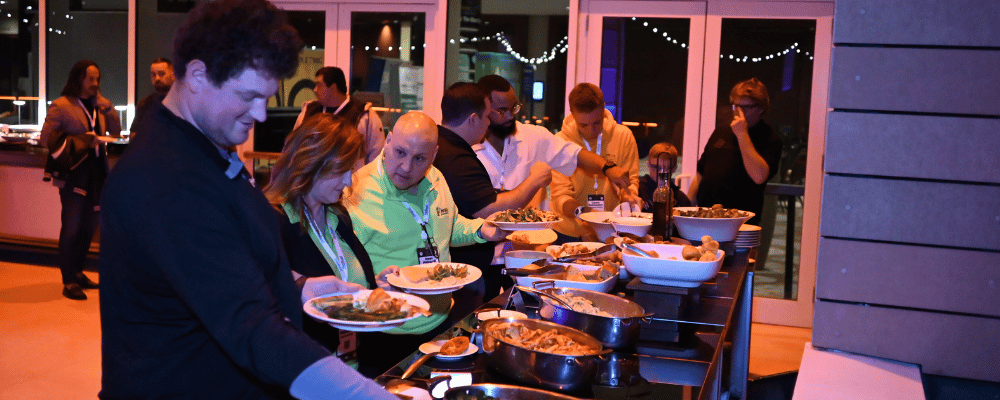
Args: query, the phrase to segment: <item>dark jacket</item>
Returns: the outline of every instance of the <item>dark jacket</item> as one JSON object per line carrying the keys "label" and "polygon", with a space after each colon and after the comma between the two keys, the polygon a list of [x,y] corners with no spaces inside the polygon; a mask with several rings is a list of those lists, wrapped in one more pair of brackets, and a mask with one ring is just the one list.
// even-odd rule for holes
{"label": "dark jacket", "polygon": [[[52,180],[53,185],[61,188],[68,187],[82,194],[93,193],[100,193],[108,171],[108,167],[105,150],[101,146],[95,153],[94,146],[95,136],[85,135],[93,128],[95,132],[116,137],[120,136],[121,127],[118,113],[111,107],[97,110],[96,126],[92,127],[87,114],[94,115],[86,110],[77,99],[63,96],[53,101],[48,110],[40,136],[41,141],[47,146],[50,155],[46,161],[44,180]],[[97,102],[107,102],[98,94]]]}
{"label": "dark jacket", "polygon": [[155,104],[136,129],[141,139],[132,143],[108,178],[101,204],[101,263],[102,381],[101,398],[264,398],[287,398],[290,384],[304,369],[331,353],[302,332],[302,306],[282,241],[279,215],[242,173],[231,179],[225,173],[229,164],[217,147],[192,125],[173,114],[161,104]]}

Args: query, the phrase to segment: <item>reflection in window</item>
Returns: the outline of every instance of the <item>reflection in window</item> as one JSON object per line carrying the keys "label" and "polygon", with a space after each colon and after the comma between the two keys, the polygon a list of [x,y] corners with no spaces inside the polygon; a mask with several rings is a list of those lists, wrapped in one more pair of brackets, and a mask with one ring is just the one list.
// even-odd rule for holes
{"label": "reflection in window", "polygon": [[[523,106],[520,116],[522,122],[540,124],[554,132],[560,129],[564,115],[566,67],[566,48],[568,44],[568,1],[531,2],[531,7],[522,10],[516,9],[518,4],[500,0],[454,0],[449,2],[449,15],[460,15],[449,19],[445,86],[461,81],[475,81],[484,76],[492,74],[503,76],[513,85]],[[536,87],[541,89],[539,93],[534,92]]]}
{"label": "reflection in window", "polygon": [[25,1],[8,1],[0,3],[0,54],[4,55],[5,60],[0,63],[0,124],[16,125],[21,124],[39,124],[37,109],[38,87],[38,61],[37,57],[38,39],[37,0]]}
{"label": "reflection in window", "polygon": [[[348,85],[352,96],[377,106],[406,111],[423,109],[424,51],[426,46],[425,33],[426,18],[424,13],[391,13],[353,12],[351,18],[351,61]],[[382,112],[381,116],[386,127],[391,127],[400,114],[399,112]]]}
{"label": "reflection in window", "polygon": [[[716,122],[718,127],[727,127],[732,119],[732,109],[729,104],[729,94],[735,83],[755,77],[763,82],[768,89],[771,105],[762,118],[782,137],[783,149],[778,172],[770,183],[790,184],[788,191],[803,190],[805,172],[813,71],[813,52],[816,24],[814,20],[741,19],[722,19],[720,51],[718,96]],[[758,271],[757,278],[762,284],[756,286],[755,296],[794,299],[797,293],[799,248],[801,237],[802,217],[801,194],[788,196],[767,195],[761,220],[763,243],[757,250]]]}
{"label": "reflection in window", "polygon": [[[601,80],[600,85],[605,97],[606,107],[619,122],[646,124],[655,124],[655,126],[630,126],[636,139],[640,158],[645,158],[653,144],[660,142],[668,142],[673,144],[683,160],[683,134],[688,62],[688,43],[691,20],[663,18],[607,17],[603,23],[601,69]],[[648,167],[644,161],[640,166],[643,173]]]}
{"label": "reflection in window", "polygon": [[294,77],[280,80],[277,93],[268,100],[267,121],[255,124],[254,139],[254,150],[260,152],[281,152],[285,138],[292,129],[304,101],[315,100],[313,90],[316,71],[324,66],[324,37],[326,13],[321,11],[287,11],[290,24],[295,27],[304,43],[304,47],[299,56],[299,64]]}

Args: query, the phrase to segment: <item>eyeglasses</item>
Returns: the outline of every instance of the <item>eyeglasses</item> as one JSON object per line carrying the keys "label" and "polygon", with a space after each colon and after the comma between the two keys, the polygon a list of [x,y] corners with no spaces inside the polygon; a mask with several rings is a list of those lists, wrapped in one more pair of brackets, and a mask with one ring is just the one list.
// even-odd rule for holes
{"label": "eyeglasses", "polygon": [[511,107],[507,108],[507,107],[492,109],[501,116],[509,112],[511,116],[518,114],[521,109],[521,103],[517,103]]}
{"label": "eyeglasses", "polygon": [[738,107],[744,110],[755,109],[753,108],[757,108],[760,106],[757,104],[745,104],[747,105],[741,104],[737,104],[733,103],[732,106],[734,107]]}

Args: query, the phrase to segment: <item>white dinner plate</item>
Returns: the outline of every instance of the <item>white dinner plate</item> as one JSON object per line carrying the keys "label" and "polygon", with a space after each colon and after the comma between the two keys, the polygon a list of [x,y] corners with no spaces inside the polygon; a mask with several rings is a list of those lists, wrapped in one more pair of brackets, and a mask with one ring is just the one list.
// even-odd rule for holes
{"label": "white dinner plate", "polygon": [[[333,293],[317,297],[309,300],[303,306],[303,310],[309,315],[315,319],[325,322],[336,328],[343,330],[359,332],[376,332],[388,330],[403,325],[405,322],[422,316],[418,314],[410,317],[379,322],[365,321],[358,321],[335,319],[328,316],[323,310],[316,306],[315,301],[320,299],[348,294],[352,295],[356,301],[367,298],[372,291],[366,289],[353,293]],[[386,291],[391,297],[404,299],[408,304],[425,309],[429,309],[429,305],[427,301],[419,297],[409,294],[400,292]]]}
{"label": "white dinner plate", "polygon": [[[465,286],[476,281],[482,276],[482,272],[476,267],[471,265],[458,263],[444,263],[430,263],[400,268],[399,275],[391,274],[386,277],[388,283],[409,293],[424,295],[431,295],[448,293],[456,291]],[[466,277],[457,282],[449,284],[445,284],[441,282],[429,281],[419,281],[427,276],[427,272],[438,264],[442,264],[450,266],[466,266],[468,273]]]}
{"label": "white dinner plate", "polygon": [[[455,360],[478,352],[479,350],[478,346],[474,343],[470,343],[466,351],[457,355],[448,355],[438,354],[434,356],[441,360]],[[418,350],[425,354],[440,351],[442,345],[448,341],[443,339],[424,343],[419,346]]]}

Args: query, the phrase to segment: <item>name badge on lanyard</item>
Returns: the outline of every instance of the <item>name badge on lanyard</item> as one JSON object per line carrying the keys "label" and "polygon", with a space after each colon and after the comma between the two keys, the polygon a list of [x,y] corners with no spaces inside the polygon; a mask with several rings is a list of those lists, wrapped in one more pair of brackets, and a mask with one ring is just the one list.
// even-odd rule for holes
{"label": "name badge on lanyard", "polygon": [[429,234],[428,229],[430,213],[430,197],[428,196],[425,203],[423,217],[421,217],[413,207],[405,201],[401,202],[410,212],[414,219],[421,227],[421,238],[424,242],[424,246],[416,248],[417,258],[420,264],[439,263],[439,253],[431,235]]}
{"label": "name badge on lanyard", "polygon": [[587,197],[587,206],[595,210],[604,211],[605,209],[605,196],[602,194],[588,194]]}

